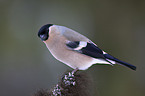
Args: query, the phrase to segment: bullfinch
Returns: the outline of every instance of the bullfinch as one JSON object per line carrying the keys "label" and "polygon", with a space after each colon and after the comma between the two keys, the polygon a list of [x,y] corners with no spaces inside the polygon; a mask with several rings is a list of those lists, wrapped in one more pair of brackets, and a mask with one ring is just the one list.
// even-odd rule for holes
{"label": "bullfinch", "polygon": [[39,31],[38,34],[39,37],[46,45],[51,54],[58,60],[62,62],[72,68],[76,70],[85,70],[87,69],[94,64],[111,64],[109,65],[119,64],[125,66],[134,70],[136,70],[136,68],[135,66],[120,60],[107,53],[102,50],[94,43],[89,39],[83,35],[69,28],[62,26],[51,24],[47,24],[43,26],[42,26]]}

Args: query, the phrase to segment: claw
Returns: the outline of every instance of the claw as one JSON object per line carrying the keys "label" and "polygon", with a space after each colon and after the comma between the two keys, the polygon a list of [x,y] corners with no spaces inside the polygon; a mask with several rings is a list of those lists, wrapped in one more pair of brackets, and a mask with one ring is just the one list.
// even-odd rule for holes
{"label": "claw", "polygon": [[78,68],[77,68],[73,70],[72,73],[73,74],[79,70]]}

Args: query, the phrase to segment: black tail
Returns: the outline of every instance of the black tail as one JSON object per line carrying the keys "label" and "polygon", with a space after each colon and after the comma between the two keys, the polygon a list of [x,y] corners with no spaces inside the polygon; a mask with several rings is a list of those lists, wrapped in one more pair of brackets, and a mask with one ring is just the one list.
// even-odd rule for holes
{"label": "black tail", "polygon": [[136,66],[130,64],[120,60],[108,54],[104,54],[104,57],[113,61],[116,61],[117,63],[121,63],[120,64],[132,69],[132,70],[136,70]]}

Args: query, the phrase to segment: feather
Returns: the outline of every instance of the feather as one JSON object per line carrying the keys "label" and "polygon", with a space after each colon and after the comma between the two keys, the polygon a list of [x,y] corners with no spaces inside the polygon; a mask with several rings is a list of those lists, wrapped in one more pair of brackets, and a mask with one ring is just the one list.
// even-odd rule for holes
{"label": "feather", "polygon": [[130,64],[120,60],[108,54],[104,54],[105,58],[115,61],[119,63],[121,64],[119,65],[123,65],[134,70],[136,70],[136,66]]}
{"label": "feather", "polygon": [[[92,43],[86,42],[88,44],[86,46],[82,46],[80,42],[83,42],[81,41],[73,41],[75,42],[69,41],[69,43],[65,44],[73,50],[78,52],[82,54],[84,54],[91,57],[96,58],[96,62],[97,60],[98,62],[96,63],[102,63],[104,60],[106,64],[106,60],[109,64],[113,65],[111,64],[115,64],[115,62],[120,63],[118,64],[123,65],[134,70],[136,70],[136,67],[133,65],[129,64],[114,57],[101,50],[101,49]],[[99,61],[100,59],[102,61],[100,62]]]}
{"label": "feather", "polygon": [[[73,41],[75,42],[70,41],[65,45],[68,45],[66,46],[70,48],[68,49],[72,48],[71,49],[82,54],[95,58],[98,60],[99,58],[102,62],[105,61],[106,62],[107,60],[108,64],[112,64],[110,65],[114,64],[114,62],[110,62],[113,60],[109,60],[105,58],[102,50],[92,43],[86,42],[86,43],[85,45],[84,41]],[[101,62],[97,62],[95,63],[99,63]]]}

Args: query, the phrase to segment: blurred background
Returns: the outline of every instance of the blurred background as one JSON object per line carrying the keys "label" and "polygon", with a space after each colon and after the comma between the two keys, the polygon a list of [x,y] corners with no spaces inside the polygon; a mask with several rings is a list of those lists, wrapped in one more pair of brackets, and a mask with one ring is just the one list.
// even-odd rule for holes
{"label": "blurred background", "polygon": [[58,61],[50,54],[45,45],[42,41],[38,38],[37,33],[40,27],[45,24],[50,23],[61,25],[68,27],[75,30],[84,35],[85,35],[93,41],[102,49],[116,57],[124,61],[126,61],[136,66],[137,66],[137,71],[133,71],[125,67],[117,65],[113,66],[107,65],[94,65],[85,72],[92,76],[95,85],[94,90],[101,96],[144,96],[145,94],[145,56],[145,0],[43,0],[39,1],[35,0],[0,0],[0,66],[0,96],[31,96],[35,92],[41,88],[48,89],[52,88],[57,82],[61,75],[67,70],[73,70],[62,63]]}

